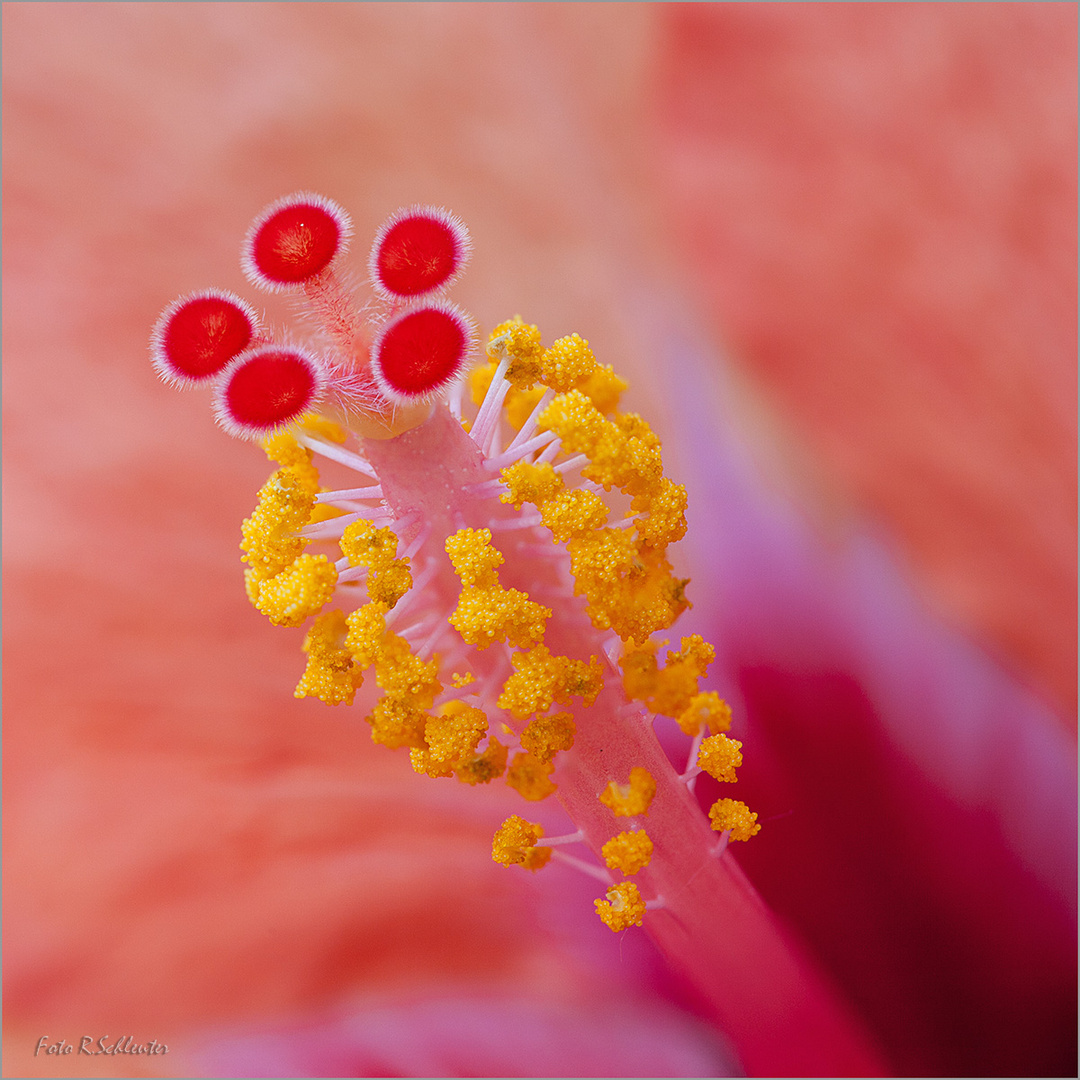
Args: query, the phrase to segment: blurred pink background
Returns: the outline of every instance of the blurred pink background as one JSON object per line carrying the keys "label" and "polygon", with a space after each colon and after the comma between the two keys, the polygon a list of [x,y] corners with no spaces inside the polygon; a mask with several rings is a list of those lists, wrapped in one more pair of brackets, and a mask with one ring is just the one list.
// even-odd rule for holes
{"label": "blurred pink background", "polygon": [[[260,454],[213,429],[204,395],[168,392],[146,362],[149,326],[179,292],[215,284],[250,296],[235,255],[249,219],[271,198],[305,187],[346,205],[356,224],[355,266],[384,216],[414,200],[446,204],[470,224],[477,253],[455,296],[485,328],[518,311],[551,338],[577,330],[633,384],[627,404],[646,414],[680,461],[679,371],[657,368],[629,310],[641,295],[687,322],[726,366],[741,438],[770,485],[790,497],[828,549],[864,520],[889,540],[915,594],[1025,684],[1076,737],[1076,8],[1071,5],[13,4],[4,4],[4,222],[5,950],[6,1074],[78,1075],[31,1053],[39,1035],[131,1034],[172,1043],[169,1057],[105,1063],[99,1075],[183,1074],[207,1066],[198,1046],[243,1025],[296,1026],[392,1003],[405,1033],[417,1000],[507,1000],[564,1020],[605,997],[593,1028],[565,1038],[567,1068],[618,1072],[645,1009],[658,1036],[630,1056],[653,1074],[723,1067],[727,1050],[693,1019],[646,944],[595,931],[589,889],[561,871],[527,880],[490,863],[490,831],[513,808],[503,791],[474,792],[413,777],[407,761],[372,745],[357,716],[291,697],[300,669],[299,634],[271,630],[243,598],[238,531],[269,468]],[[560,1067],[541,1055],[516,1064],[479,1045],[461,1075]],[[954,1063],[946,1032],[903,1054],[895,1060],[933,1072]],[[405,1068],[350,1056],[351,1068]]]}

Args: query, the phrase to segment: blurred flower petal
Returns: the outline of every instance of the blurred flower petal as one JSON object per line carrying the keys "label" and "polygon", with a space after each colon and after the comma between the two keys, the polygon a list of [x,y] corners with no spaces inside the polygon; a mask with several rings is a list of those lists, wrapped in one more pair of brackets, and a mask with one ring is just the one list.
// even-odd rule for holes
{"label": "blurred flower petal", "polygon": [[759,750],[740,770],[740,791],[761,805],[775,842],[739,852],[739,860],[775,911],[800,930],[882,1038],[902,1072],[1061,1070],[1075,1052],[1076,754],[1062,719],[974,647],[932,620],[916,601],[881,540],[853,531],[826,548],[797,508],[768,489],[739,439],[738,393],[720,380],[701,345],[689,341],[680,326],[658,320],[647,334],[665,365],[684,374],[673,391],[679,409],[683,467],[694,509],[688,540],[695,552],[697,606],[686,625],[706,628],[727,671],[721,689],[736,705],[736,732]]}
{"label": "blurred flower petal", "polygon": [[197,1055],[208,1076],[292,1077],[369,1076],[660,1076],[732,1076],[733,1063],[708,1030],[673,1010],[613,1006],[600,994],[576,1007],[560,1007],[523,997],[490,998],[478,997],[450,998],[436,995],[401,1006],[360,1009],[345,1019],[305,1028],[229,1038],[208,1046]]}

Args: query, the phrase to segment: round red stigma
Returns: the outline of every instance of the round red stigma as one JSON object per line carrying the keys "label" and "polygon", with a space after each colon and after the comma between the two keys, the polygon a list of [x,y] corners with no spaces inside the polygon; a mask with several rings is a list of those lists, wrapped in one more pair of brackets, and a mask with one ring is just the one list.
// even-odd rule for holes
{"label": "round red stigma", "polygon": [[276,200],[253,223],[245,239],[242,251],[242,262],[246,275],[256,285],[274,291],[299,285],[323,271],[346,246],[351,230],[350,218],[341,207],[324,197],[307,193],[300,193]]}
{"label": "round red stigma", "polygon": [[207,290],[178,299],[167,307],[154,328],[151,345],[153,363],[160,376],[167,381],[180,386],[193,386],[210,381],[236,356],[248,348],[255,331],[256,319],[252,308],[237,296],[221,290]]}
{"label": "round red stigma", "polygon": [[326,377],[319,362],[300,349],[263,344],[234,359],[215,391],[214,410],[218,421],[230,434],[250,438],[261,437],[296,419],[314,406],[324,392]]}
{"label": "round red stigma", "polygon": [[454,378],[462,369],[470,348],[472,329],[466,317],[450,303],[436,303],[408,311],[388,322],[372,346],[372,369],[380,389],[388,399],[399,402],[415,401],[434,393]]}
{"label": "round red stigma", "polygon": [[387,299],[415,298],[448,285],[463,268],[471,249],[468,231],[461,221],[444,209],[428,206],[416,206],[397,211],[381,227],[376,235],[369,260],[369,271],[373,287]]}

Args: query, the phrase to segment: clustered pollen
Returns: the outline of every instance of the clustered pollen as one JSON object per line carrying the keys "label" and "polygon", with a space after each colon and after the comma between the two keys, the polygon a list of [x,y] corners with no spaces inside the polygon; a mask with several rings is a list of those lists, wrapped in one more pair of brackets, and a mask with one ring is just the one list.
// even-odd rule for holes
{"label": "clustered pollen", "polygon": [[514,647],[531,647],[543,640],[545,622],[552,616],[552,610],[529,600],[527,593],[501,586],[496,568],[503,562],[503,556],[491,546],[491,533],[489,529],[475,530],[467,528],[458,531],[446,540],[446,550],[463,585],[457,605],[449,621],[465,641],[483,650],[496,641],[506,641]]}
{"label": "clustered pollen", "polygon": [[594,901],[597,912],[601,920],[614,931],[624,930],[632,926],[641,926],[646,909],[646,905],[636,884],[632,882],[621,882],[608,889],[605,898]]}
{"label": "clustered pollen", "polygon": [[647,813],[656,791],[656,781],[645,768],[635,767],[631,771],[627,782],[621,784],[612,779],[599,796],[600,801],[617,817],[633,817],[643,815]]}
{"label": "clustered pollen", "polygon": [[[519,798],[536,803],[558,793],[580,829],[541,846],[543,827],[511,814],[493,837],[494,861],[535,871],[548,864],[558,844],[587,842],[602,863],[589,869],[606,881],[623,874],[595,904],[599,918],[615,932],[641,925],[647,908],[664,906],[653,876],[686,846],[671,842],[663,809],[682,799],[710,835],[686,788],[700,771],[734,784],[743,744],[728,737],[732,712],[716,692],[701,687],[715,650],[696,633],[660,658],[661,636],[687,608],[686,581],[675,574],[667,549],[686,532],[686,489],[664,475],[661,442],[641,415],[617,410],[626,385],[576,332],[545,346],[539,329],[516,316],[491,331],[484,361],[467,371],[474,333],[471,320],[443,296],[466,264],[472,248],[464,224],[440,208],[416,206],[397,211],[377,234],[367,265],[374,301],[359,306],[337,270],[353,231],[348,215],[333,201],[303,192],[275,202],[256,219],[243,245],[243,264],[255,286],[293,294],[323,329],[318,350],[274,337],[244,300],[217,289],[194,293],[167,307],[153,333],[152,359],[161,376],[175,386],[210,386],[218,421],[237,436],[259,439],[275,467],[240,531],[247,595],[275,626],[302,628],[306,663],[294,695],[359,708],[376,744],[406,750],[417,774],[472,785],[503,781]],[[597,745],[598,723],[644,725],[663,715],[693,739],[694,764],[682,776],[637,757],[616,770]],[[747,840],[761,828],[744,803],[720,798],[709,812],[709,825],[733,840]],[[560,786],[570,762],[586,762],[597,781],[580,807]]]}
{"label": "clustered pollen", "polygon": [[709,814],[713,829],[721,832],[730,831],[730,837],[734,840],[746,841],[759,832],[761,827],[757,822],[758,815],[750,811],[746,805],[739,801],[725,798],[719,800],[711,807]]}
{"label": "clustered pollen", "polygon": [[609,868],[619,870],[626,875],[634,875],[649,864],[653,850],[653,844],[645,830],[641,829],[633,832],[621,832],[603,845],[602,854]]}
{"label": "clustered pollen", "polygon": [[511,815],[496,832],[493,843],[493,859],[505,866],[520,866],[535,871],[548,863],[552,853],[552,848],[536,846],[538,842],[544,835],[544,828],[540,825],[529,822],[516,815]]}

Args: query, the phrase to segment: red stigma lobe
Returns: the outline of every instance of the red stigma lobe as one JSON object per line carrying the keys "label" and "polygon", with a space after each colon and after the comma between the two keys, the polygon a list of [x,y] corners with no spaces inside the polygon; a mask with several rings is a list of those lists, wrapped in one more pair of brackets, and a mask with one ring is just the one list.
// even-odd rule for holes
{"label": "red stigma lobe", "polygon": [[272,346],[262,346],[237,359],[235,367],[228,376],[219,398],[219,417],[224,425],[236,434],[256,435],[265,433],[300,416],[312,406],[321,389],[320,373],[315,361],[297,350]]}
{"label": "red stigma lobe", "polygon": [[206,292],[183,299],[166,312],[156,329],[153,346],[155,363],[162,377],[181,382],[195,383],[208,381],[250,345],[254,332],[254,318],[248,306],[224,293]]}
{"label": "red stigma lobe", "polygon": [[348,226],[344,214],[328,201],[295,197],[270,210],[263,220],[257,222],[249,239],[247,258],[249,272],[257,283],[272,289],[299,284],[317,275],[329,265],[342,247]]}
{"label": "red stigma lobe", "polygon": [[377,235],[372,252],[369,267],[374,287],[389,298],[413,298],[433,291],[447,284],[463,266],[469,247],[468,235],[463,225],[446,211],[431,206],[400,211],[387,221]]}
{"label": "red stigma lobe", "polygon": [[373,352],[373,368],[381,390],[391,399],[411,400],[425,396],[449,382],[462,368],[469,344],[469,327],[463,316],[449,305],[426,307],[406,313],[389,323],[376,343]]}

